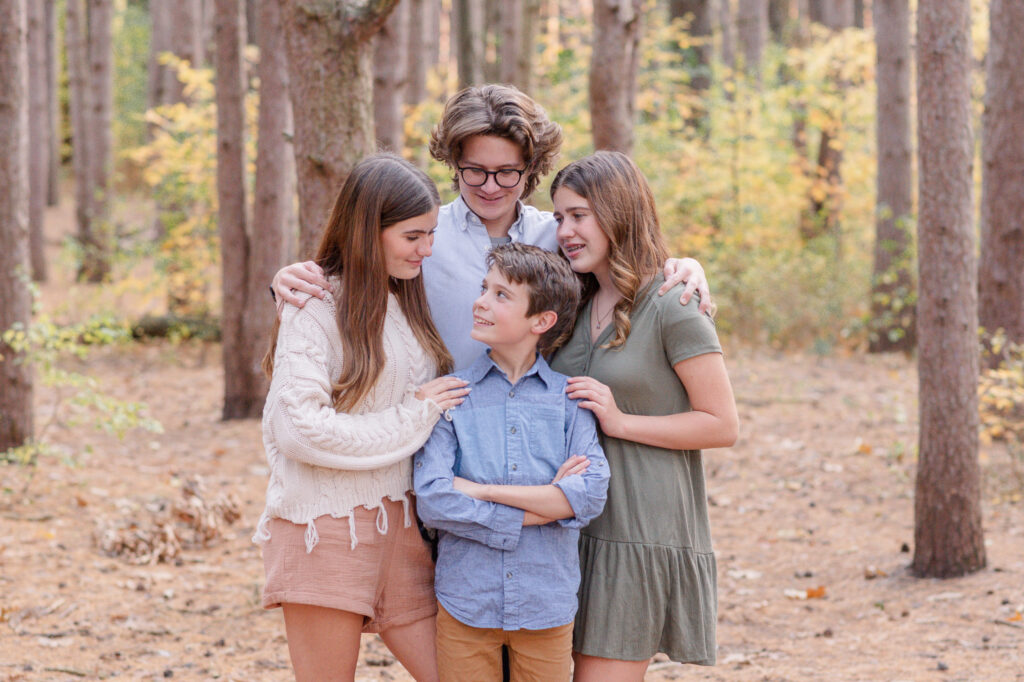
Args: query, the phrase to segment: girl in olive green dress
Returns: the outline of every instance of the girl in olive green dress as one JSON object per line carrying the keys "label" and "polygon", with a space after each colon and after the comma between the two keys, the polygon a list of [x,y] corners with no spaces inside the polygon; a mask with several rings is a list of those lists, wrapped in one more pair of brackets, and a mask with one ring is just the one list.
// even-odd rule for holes
{"label": "girl in olive green dress", "polygon": [[584,299],[572,338],[554,356],[551,368],[570,376],[568,392],[596,415],[612,474],[605,512],[582,531],[580,543],[582,581],[573,642],[576,681],[642,680],[650,658],[660,650],[676,661],[710,665],[716,661],[715,631],[717,606],[716,565],[710,535],[701,449],[731,446],[736,438],[738,422],[732,391],[712,319],[699,311],[696,298],[681,307],[676,297],[654,295],[664,280],[659,267],[667,256],[651,191],[644,176],[629,158],[617,152],[599,152],[564,168],[551,184],[559,246],[584,283]]}

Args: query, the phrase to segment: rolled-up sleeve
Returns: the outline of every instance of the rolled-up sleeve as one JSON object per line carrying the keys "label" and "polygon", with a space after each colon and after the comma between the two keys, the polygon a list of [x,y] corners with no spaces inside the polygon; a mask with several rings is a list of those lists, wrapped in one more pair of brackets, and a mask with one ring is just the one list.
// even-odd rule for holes
{"label": "rolled-up sleeve", "polygon": [[458,448],[458,442],[451,422],[440,420],[423,447],[414,457],[414,486],[417,502],[417,512],[424,525],[481,543],[495,549],[512,550],[517,546],[522,528],[524,513],[521,509],[476,499],[453,489],[453,469]]}
{"label": "rolled-up sleeve", "polygon": [[577,412],[568,419],[570,431],[567,435],[568,449],[567,455],[585,455],[590,461],[589,467],[582,473],[569,476],[555,483],[566,497],[574,512],[574,516],[557,522],[564,527],[578,529],[584,527],[601,513],[605,504],[610,473],[608,464],[598,438],[596,420],[590,411],[580,407],[575,401],[568,401],[567,412],[571,410]]}

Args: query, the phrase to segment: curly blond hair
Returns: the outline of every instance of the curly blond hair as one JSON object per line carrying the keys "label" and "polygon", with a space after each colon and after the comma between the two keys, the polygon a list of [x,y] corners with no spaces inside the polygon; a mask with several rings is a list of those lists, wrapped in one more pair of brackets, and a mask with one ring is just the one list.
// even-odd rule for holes
{"label": "curly blond hair", "polygon": [[490,84],[477,87],[467,87],[447,100],[440,122],[432,130],[429,147],[432,157],[452,168],[453,189],[459,190],[459,178],[456,170],[461,158],[465,141],[474,136],[485,135],[497,136],[513,142],[521,149],[526,166],[524,191],[521,198],[525,199],[536,189],[541,178],[553,169],[563,140],[560,126],[549,119],[543,108],[527,95],[511,85]]}

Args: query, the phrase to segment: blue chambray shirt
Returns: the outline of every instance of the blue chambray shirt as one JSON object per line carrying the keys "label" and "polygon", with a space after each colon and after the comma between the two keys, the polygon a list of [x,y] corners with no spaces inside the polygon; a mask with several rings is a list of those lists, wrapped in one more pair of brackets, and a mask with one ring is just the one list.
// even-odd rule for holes
{"label": "blue chambray shirt", "polygon": [[[564,394],[568,377],[553,371],[539,354],[533,366],[514,386],[486,353],[467,370],[455,373],[470,382],[472,391],[462,405],[449,411],[452,421],[440,420],[423,448],[415,456],[414,477],[417,511],[425,526],[439,530],[439,552],[435,574],[435,591],[442,606],[460,622],[477,628],[544,629],[571,623],[576,613],[579,581],[578,531],[602,511],[606,498],[609,468],[598,440],[595,417]],[[452,479],[456,475],[484,484],[548,485],[568,455],[584,454],[591,460],[587,470],[556,482],[567,498],[576,516],[541,526],[522,526],[524,511],[509,506],[477,500],[453,489]]]}
{"label": "blue chambray shirt", "polygon": [[[453,357],[455,370],[466,369],[484,353],[487,346],[471,338],[472,323],[472,304],[479,295],[481,283],[487,272],[485,257],[492,247],[485,227],[460,196],[440,208],[431,256],[425,259],[422,266],[424,284],[431,316],[439,333]],[[509,232],[512,241],[537,246],[549,251],[557,251],[556,224],[552,214],[519,202],[518,215]]]}

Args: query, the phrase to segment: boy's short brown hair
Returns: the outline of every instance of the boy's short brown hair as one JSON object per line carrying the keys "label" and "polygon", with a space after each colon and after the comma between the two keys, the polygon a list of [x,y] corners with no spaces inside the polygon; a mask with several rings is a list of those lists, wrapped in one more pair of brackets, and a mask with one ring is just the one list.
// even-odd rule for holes
{"label": "boy's short brown hair", "polygon": [[566,260],[556,253],[549,252],[535,246],[518,243],[510,243],[497,246],[490,251],[487,257],[488,268],[494,268],[510,282],[526,285],[529,294],[527,317],[550,310],[556,313],[557,319],[554,325],[542,335],[538,343],[538,350],[543,355],[548,355],[565,343],[571,334],[575,321],[581,293],[580,282]]}
{"label": "boy's short brown hair", "polygon": [[440,122],[432,130],[429,146],[432,157],[452,168],[454,188],[459,190],[459,178],[456,169],[460,163],[465,140],[477,135],[501,137],[514,143],[521,149],[526,167],[522,199],[528,197],[536,188],[541,178],[553,169],[562,141],[561,127],[548,118],[543,108],[527,95],[511,85],[490,84],[477,87],[468,87],[455,94],[446,102]]}

